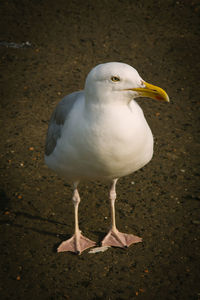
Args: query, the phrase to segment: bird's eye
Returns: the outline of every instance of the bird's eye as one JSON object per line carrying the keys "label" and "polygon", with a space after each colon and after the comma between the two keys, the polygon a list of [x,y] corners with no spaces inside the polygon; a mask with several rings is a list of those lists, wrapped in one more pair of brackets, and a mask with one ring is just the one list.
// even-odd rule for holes
{"label": "bird's eye", "polygon": [[116,76],[112,76],[111,79],[113,82],[116,82],[120,81],[120,78]]}

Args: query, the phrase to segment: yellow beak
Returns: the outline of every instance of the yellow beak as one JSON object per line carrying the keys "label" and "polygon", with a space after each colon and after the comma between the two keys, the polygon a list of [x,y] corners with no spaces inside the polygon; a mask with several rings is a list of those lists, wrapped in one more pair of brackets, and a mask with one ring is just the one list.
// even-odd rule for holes
{"label": "yellow beak", "polygon": [[145,86],[144,88],[134,88],[131,90],[138,92],[140,98],[141,97],[146,97],[151,98],[157,100],[169,102],[169,98],[166,92],[161,88],[153,85],[146,82],[143,82]]}

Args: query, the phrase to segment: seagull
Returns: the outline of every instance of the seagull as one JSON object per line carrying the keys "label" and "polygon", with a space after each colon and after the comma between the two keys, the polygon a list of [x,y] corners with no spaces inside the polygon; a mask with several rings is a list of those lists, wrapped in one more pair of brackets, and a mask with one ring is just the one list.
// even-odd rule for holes
{"label": "seagull", "polygon": [[116,184],[119,178],[130,174],[138,170],[147,164],[151,160],[153,153],[153,136],[150,128],[147,123],[142,110],[135,100],[137,97],[147,97],[157,100],[169,102],[169,98],[166,92],[161,88],[148,83],[144,81],[133,67],[127,64],[119,62],[107,62],[109,63],[99,64],[90,71],[86,78],[84,90],[74,92],[64,97],[57,105],[51,117],[49,124],[46,141],[45,152],[45,161],[48,167],[53,170],[60,176],[73,182],[73,194],[72,199],[74,204],[75,226],[75,230],[73,236],[69,239],[61,243],[56,252],[70,251],[80,255],[87,248],[94,247],[96,243],[84,236],[79,228],[78,215],[78,211],[80,200],[80,196],[78,190],[79,181],[99,180],[111,182],[111,187],[109,192],[109,196],[111,208],[111,228],[101,243],[102,247],[110,246],[126,248],[132,244],[142,242],[141,238],[132,234],[122,233],[117,228],[115,214]]}

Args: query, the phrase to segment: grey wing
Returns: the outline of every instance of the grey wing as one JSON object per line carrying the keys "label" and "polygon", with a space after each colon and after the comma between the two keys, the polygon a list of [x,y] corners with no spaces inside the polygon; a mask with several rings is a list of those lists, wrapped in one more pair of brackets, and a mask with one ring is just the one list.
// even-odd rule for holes
{"label": "grey wing", "polygon": [[81,94],[83,94],[83,91],[78,91],[80,92],[75,92],[64,97],[56,107],[52,115],[50,120],[46,139],[45,150],[45,155],[49,156],[54,150],[56,146],[58,138],[62,137],[61,136],[61,132],[63,125],[67,118],[73,106]]}

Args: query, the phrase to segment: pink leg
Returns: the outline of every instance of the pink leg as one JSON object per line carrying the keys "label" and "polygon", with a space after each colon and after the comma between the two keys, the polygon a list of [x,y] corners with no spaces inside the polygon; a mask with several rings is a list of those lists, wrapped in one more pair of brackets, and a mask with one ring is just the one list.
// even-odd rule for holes
{"label": "pink leg", "polygon": [[78,254],[80,254],[86,249],[92,247],[96,245],[96,243],[83,236],[79,228],[78,219],[78,209],[80,201],[80,198],[77,187],[78,186],[78,182],[77,181],[74,185],[74,191],[72,199],[74,203],[75,213],[75,232],[73,236],[69,239],[61,243],[62,244],[58,247],[57,252],[61,252],[68,251],[74,252]]}
{"label": "pink leg", "polygon": [[124,248],[129,246],[134,243],[142,242],[142,239],[139,237],[129,234],[119,232],[116,226],[115,215],[115,210],[116,190],[116,184],[118,179],[114,179],[110,190],[111,213],[112,222],[110,231],[108,233],[105,237],[102,242],[102,246],[109,246],[120,247]]}

